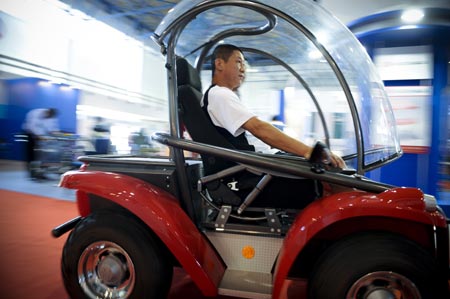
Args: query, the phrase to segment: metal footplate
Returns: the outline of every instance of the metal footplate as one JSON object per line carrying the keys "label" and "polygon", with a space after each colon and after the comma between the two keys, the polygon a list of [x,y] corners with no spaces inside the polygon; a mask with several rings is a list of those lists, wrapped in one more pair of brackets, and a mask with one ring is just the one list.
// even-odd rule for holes
{"label": "metal footplate", "polygon": [[209,222],[204,222],[203,226],[215,229],[217,231],[244,231],[248,233],[252,232],[253,233],[260,234],[281,235],[287,233],[288,226],[282,224],[280,220],[280,216],[275,209],[261,209],[261,212],[264,211],[265,216],[261,217],[260,220],[265,220],[265,224],[261,225],[252,224],[251,220],[248,224],[229,223],[229,222],[233,209],[230,205],[223,205],[220,209],[215,217],[215,219]]}
{"label": "metal footplate", "polygon": [[219,287],[219,294],[229,296],[236,297],[260,299],[270,299],[272,296],[272,277],[271,273],[252,272],[237,270],[233,270],[227,269]]}

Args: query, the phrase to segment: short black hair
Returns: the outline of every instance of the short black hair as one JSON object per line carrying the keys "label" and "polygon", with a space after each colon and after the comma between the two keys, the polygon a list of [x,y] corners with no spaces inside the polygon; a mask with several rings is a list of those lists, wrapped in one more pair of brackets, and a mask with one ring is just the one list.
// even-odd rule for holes
{"label": "short black hair", "polygon": [[47,109],[46,118],[51,118],[56,117],[58,113],[57,109],[53,108],[49,108]]}
{"label": "short black hair", "polygon": [[222,59],[226,62],[227,62],[229,58],[230,58],[234,51],[238,51],[242,53],[243,54],[242,50],[238,47],[234,45],[230,44],[221,44],[216,47],[213,52],[211,58],[212,75],[214,76],[215,70],[215,60],[218,58]]}

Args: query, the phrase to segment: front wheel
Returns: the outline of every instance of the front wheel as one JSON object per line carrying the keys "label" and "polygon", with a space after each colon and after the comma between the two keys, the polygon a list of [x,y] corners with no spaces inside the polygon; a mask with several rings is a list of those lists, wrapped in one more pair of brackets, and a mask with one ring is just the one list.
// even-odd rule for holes
{"label": "front wheel", "polygon": [[380,233],[371,233],[350,238],[340,241],[325,252],[318,262],[311,277],[308,289],[309,298],[320,299],[401,299],[405,298],[412,299],[424,299],[445,298],[441,295],[448,293],[446,280],[439,276],[438,268],[434,259],[428,252],[414,243],[399,236]]}
{"label": "front wheel", "polygon": [[62,258],[62,272],[65,286],[69,295],[74,299],[90,298],[133,299],[143,299],[147,298],[158,299],[166,299],[171,283],[173,269],[156,239],[132,216],[118,213],[106,212],[98,212],[91,215],[82,220],[71,233],[64,247]]}

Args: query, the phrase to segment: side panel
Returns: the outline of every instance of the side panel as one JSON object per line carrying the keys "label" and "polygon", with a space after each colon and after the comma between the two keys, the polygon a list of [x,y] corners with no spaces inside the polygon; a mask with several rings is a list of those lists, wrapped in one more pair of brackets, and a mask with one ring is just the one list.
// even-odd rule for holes
{"label": "side panel", "polygon": [[339,221],[359,217],[368,217],[379,216],[394,219],[399,219],[422,223],[427,225],[441,227],[446,227],[446,220],[444,216],[437,212],[430,213],[425,211],[425,205],[422,192],[414,188],[396,188],[384,192],[380,194],[375,194],[359,191],[346,192],[333,195],[316,201],[307,207],[299,215],[290,229],[284,241],[276,266],[274,278],[273,299],[281,298],[285,281],[292,265],[302,250],[315,235],[327,227]]}
{"label": "side panel", "polygon": [[125,175],[109,172],[83,171],[72,171],[64,174],[61,179],[60,186],[71,189],[77,189],[77,200],[79,211],[83,217],[90,213],[90,209],[87,194],[94,194],[118,204],[137,216],[153,230],[177,259],[205,296],[216,296],[218,285],[224,273],[224,266],[220,258],[209,244],[190,219],[181,208],[177,200],[167,192],[140,180]]}

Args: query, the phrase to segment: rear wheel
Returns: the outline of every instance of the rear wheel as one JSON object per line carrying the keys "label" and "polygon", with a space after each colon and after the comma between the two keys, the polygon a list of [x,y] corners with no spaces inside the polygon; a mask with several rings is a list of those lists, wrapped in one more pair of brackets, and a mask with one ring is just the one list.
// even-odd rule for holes
{"label": "rear wheel", "polygon": [[399,236],[384,234],[371,233],[350,238],[339,242],[326,251],[319,260],[311,277],[308,289],[309,298],[320,299],[401,299],[405,298],[412,299],[429,299],[438,298],[447,293],[446,286],[447,282],[439,277],[436,263],[430,254],[416,244]]}
{"label": "rear wheel", "polygon": [[62,272],[65,286],[71,298],[79,299],[84,298],[109,298],[114,299],[127,298],[146,299],[144,298],[161,299],[166,298],[171,284],[172,274],[173,269],[169,262],[160,245],[150,233],[132,217],[124,214],[108,212],[99,212],[91,215],[81,221],[71,233],[64,247],[62,259]]}

